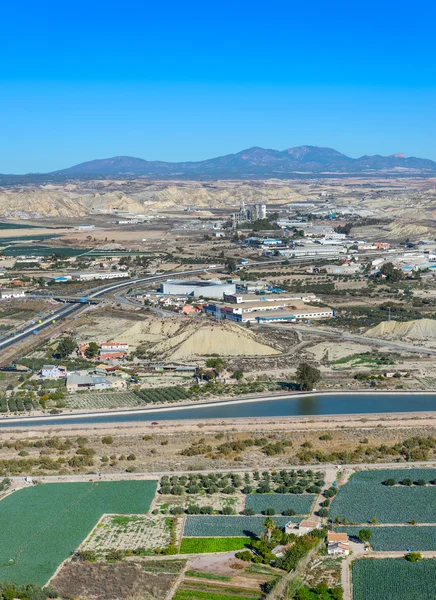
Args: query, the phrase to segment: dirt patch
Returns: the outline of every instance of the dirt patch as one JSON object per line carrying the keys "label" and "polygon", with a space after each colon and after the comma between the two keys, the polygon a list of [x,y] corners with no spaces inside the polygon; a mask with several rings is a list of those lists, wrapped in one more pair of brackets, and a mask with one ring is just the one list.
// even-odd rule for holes
{"label": "dirt patch", "polygon": [[117,562],[112,564],[98,563],[74,562],[66,563],[52,582],[53,586],[57,589],[62,597],[72,597],[85,598],[89,600],[127,600],[131,598],[146,600],[160,600],[165,598],[175,581],[178,573],[171,565],[175,561],[168,561],[169,572],[160,571],[156,568],[158,564],[165,565],[165,563],[154,563],[150,561],[150,569],[155,568],[158,572],[149,571],[146,563]]}

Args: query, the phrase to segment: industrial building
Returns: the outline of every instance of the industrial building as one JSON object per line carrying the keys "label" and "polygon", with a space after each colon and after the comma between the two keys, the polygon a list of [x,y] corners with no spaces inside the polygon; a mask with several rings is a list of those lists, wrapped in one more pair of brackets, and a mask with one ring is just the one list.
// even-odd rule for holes
{"label": "industrial building", "polygon": [[231,215],[232,224],[234,228],[241,223],[252,222],[266,218],[266,204],[246,205],[243,203],[238,212]]}
{"label": "industrial building", "polygon": [[105,280],[109,280],[121,278],[129,277],[129,273],[125,271],[124,272],[116,271],[109,271],[105,272],[81,272],[68,274],[66,277],[70,278],[75,281]]}
{"label": "industrial building", "polygon": [[309,306],[297,301],[273,301],[257,302],[234,305],[227,305],[219,303],[209,303],[203,307],[204,312],[218,318],[223,318],[243,323],[250,322],[285,321],[291,322],[300,319],[328,318],[334,316],[334,312],[331,308]]}
{"label": "industrial building", "polygon": [[232,283],[223,283],[219,280],[209,280],[205,281],[201,280],[168,280],[160,285],[160,292],[164,294],[171,295],[201,297],[222,299],[224,294],[234,294],[236,291],[236,284]]}
{"label": "industrial building", "polygon": [[107,379],[102,376],[83,375],[76,373],[72,373],[74,374],[68,375],[66,385],[68,391],[76,391],[86,389],[91,389],[100,390],[109,389],[113,387],[112,383]]}
{"label": "industrial building", "polygon": [[268,302],[277,301],[286,301],[291,302],[295,301],[304,302],[308,302],[319,301],[315,294],[311,293],[296,294],[294,293],[253,294],[234,293],[236,294],[224,294],[224,301],[235,304]]}

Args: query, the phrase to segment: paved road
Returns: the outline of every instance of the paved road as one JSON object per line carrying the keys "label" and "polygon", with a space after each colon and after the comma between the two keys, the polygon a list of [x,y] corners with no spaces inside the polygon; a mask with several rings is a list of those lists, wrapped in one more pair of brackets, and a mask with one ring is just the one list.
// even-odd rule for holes
{"label": "paved road", "polygon": [[401,342],[394,342],[386,340],[374,338],[362,335],[348,333],[341,331],[336,331],[326,328],[315,326],[272,324],[263,324],[259,326],[264,327],[286,329],[292,331],[298,331],[308,335],[316,335],[325,337],[338,338],[342,341],[353,341],[361,343],[393,348],[397,350],[429,355],[436,355],[436,350]]}

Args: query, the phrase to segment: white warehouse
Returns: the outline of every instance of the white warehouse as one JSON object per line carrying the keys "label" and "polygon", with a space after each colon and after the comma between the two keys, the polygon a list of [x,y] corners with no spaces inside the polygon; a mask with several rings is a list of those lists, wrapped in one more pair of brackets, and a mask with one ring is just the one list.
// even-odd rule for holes
{"label": "white warehouse", "polygon": [[219,280],[209,280],[205,281],[201,280],[168,280],[160,285],[160,292],[168,295],[189,296],[222,299],[224,294],[234,294],[236,291],[236,285],[232,283],[223,283]]}

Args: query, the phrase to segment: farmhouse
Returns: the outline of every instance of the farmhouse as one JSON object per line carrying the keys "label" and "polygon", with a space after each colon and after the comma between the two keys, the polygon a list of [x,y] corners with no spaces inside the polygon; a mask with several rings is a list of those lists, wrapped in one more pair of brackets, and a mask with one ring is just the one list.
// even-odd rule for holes
{"label": "farmhouse", "polygon": [[100,390],[109,389],[113,387],[112,383],[108,379],[103,376],[98,376],[82,375],[74,373],[69,375],[67,379],[66,386],[68,391],[75,391],[85,389],[91,389]]}
{"label": "farmhouse", "polygon": [[59,366],[53,365],[45,365],[41,367],[40,373],[41,377],[45,378],[49,378],[56,379],[63,378],[67,376],[67,370],[65,366],[57,365]]}
{"label": "farmhouse", "polygon": [[316,521],[308,520],[304,520],[297,524],[291,521],[285,525],[285,533],[292,533],[298,536],[302,536],[306,534],[311,532],[312,530],[321,528],[321,523]]}
{"label": "farmhouse", "polygon": [[350,555],[350,546],[348,536],[346,533],[337,533],[329,531],[328,533],[327,542],[328,543],[327,550],[329,555],[346,556]]}

